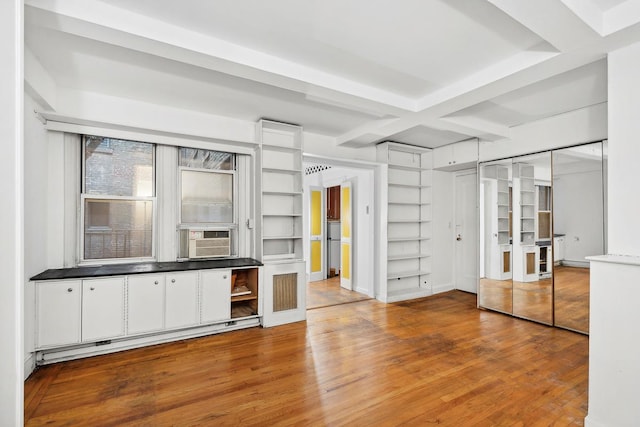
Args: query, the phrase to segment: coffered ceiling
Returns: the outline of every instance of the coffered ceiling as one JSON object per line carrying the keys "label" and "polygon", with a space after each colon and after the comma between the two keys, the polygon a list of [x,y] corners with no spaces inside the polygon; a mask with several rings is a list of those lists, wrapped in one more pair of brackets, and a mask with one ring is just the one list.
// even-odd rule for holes
{"label": "coffered ceiling", "polygon": [[44,103],[52,111],[64,115],[64,93],[89,92],[250,121],[264,117],[302,125],[306,131],[331,137],[339,146],[365,147],[388,139],[432,148],[473,137],[495,140],[509,137],[513,127],[607,101],[606,53],[640,40],[640,2],[636,0],[487,0],[268,0],[25,0],[25,45],[54,89],[55,99]]}

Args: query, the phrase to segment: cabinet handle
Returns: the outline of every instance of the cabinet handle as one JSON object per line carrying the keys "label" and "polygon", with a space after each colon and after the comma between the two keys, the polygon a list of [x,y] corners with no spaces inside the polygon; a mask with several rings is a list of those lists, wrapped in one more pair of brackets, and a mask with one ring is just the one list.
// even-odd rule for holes
{"label": "cabinet handle", "polygon": [[67,291],[67,292],[71,292],[74,290],[72,288],[68,288]]}
{"label": "cabinet handle", "polygon": [[90,287],[90,289],[91,291],[95,290],[95,287]]}
{"label": "cabinet handle", "polygon": [[171,283],[175,283],[175,279],[173,279],[172,278]]}
{"label": "cabinet handle", "polygon": [[156,285],[159,283],[157,280],[153,283]]}
{"label": "cabinet handle", "polygon": [[224,274],[223,279],[226,279],[227,277],[227,275],[225,275]]}

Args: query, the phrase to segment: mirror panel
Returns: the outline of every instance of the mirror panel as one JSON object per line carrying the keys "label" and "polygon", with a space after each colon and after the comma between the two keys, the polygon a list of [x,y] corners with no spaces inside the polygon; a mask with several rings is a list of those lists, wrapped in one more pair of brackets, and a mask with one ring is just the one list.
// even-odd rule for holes
{"label": "mirror panel", "polygon": [[585,256],[605,254],[604,223],[603,143],[596,143],[553,151],[553,213],[554,235],[554,287],[555,321],[556,326],[588,334],[589,328],[589,264]]}
{"label": "mirror panel", "polygon": [[478,293],[478,306],[505,313],[512,314],[512,232],[513,228],[512,213],[512,164],[510,159],[501,161],[487,163],[480,165],[480,192],[479,196],[480,204],[480,269]]}
{"label": "mirror panel", "polygon": [[552,195],[551,152],[513,158],[513,175],[513,243],[513,315],[549,325],[553,324],[553,298],[552,213]]}

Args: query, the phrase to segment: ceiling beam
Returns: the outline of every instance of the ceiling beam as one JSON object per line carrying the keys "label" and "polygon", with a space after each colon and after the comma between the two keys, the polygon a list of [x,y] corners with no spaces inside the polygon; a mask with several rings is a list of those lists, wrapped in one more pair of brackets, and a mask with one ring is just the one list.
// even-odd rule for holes
{"label": "ceiling beam", "polygon": [[381,89],[245,47],[125,10],[102,2],[90,0],[66,0],[62,2],[53,2],[45,0],[25,0],[26,12],[30,21],[44,27],[93,40],[236,76],[272,86],[314,96],[319,99],[318,93],[322,93],[322,99],[328,103],[338,103],[346,108],[358,111],[362,107],[381,116],[396,114],[400,111],[415,111],[415,99]]}

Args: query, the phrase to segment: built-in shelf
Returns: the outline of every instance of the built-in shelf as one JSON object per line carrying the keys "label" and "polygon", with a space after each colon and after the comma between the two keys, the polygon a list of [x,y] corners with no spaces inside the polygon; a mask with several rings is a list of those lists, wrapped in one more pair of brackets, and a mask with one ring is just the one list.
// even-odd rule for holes
{"label": "built-in shelf", "polygon": [[298,126],[275,122],[267,120],[260,120],[257,125],[256,133],[259,137],[261,152],[261,204],[262,220],[260,229],[262,237],[261,258],[265,260],[303,260],[302,243],[302,176],[303,172],[302,163],[302,129]]}
{"label": "built-in shelf", "polygon": [[432,173],[432,150],[391,142],[385,142],[377,146],[377,160],[388,165],[387,198],[388,209],[387,232],[387,280],[381,287],[381,299],[389,302],[421,297],[431,294],[431,195]]}

